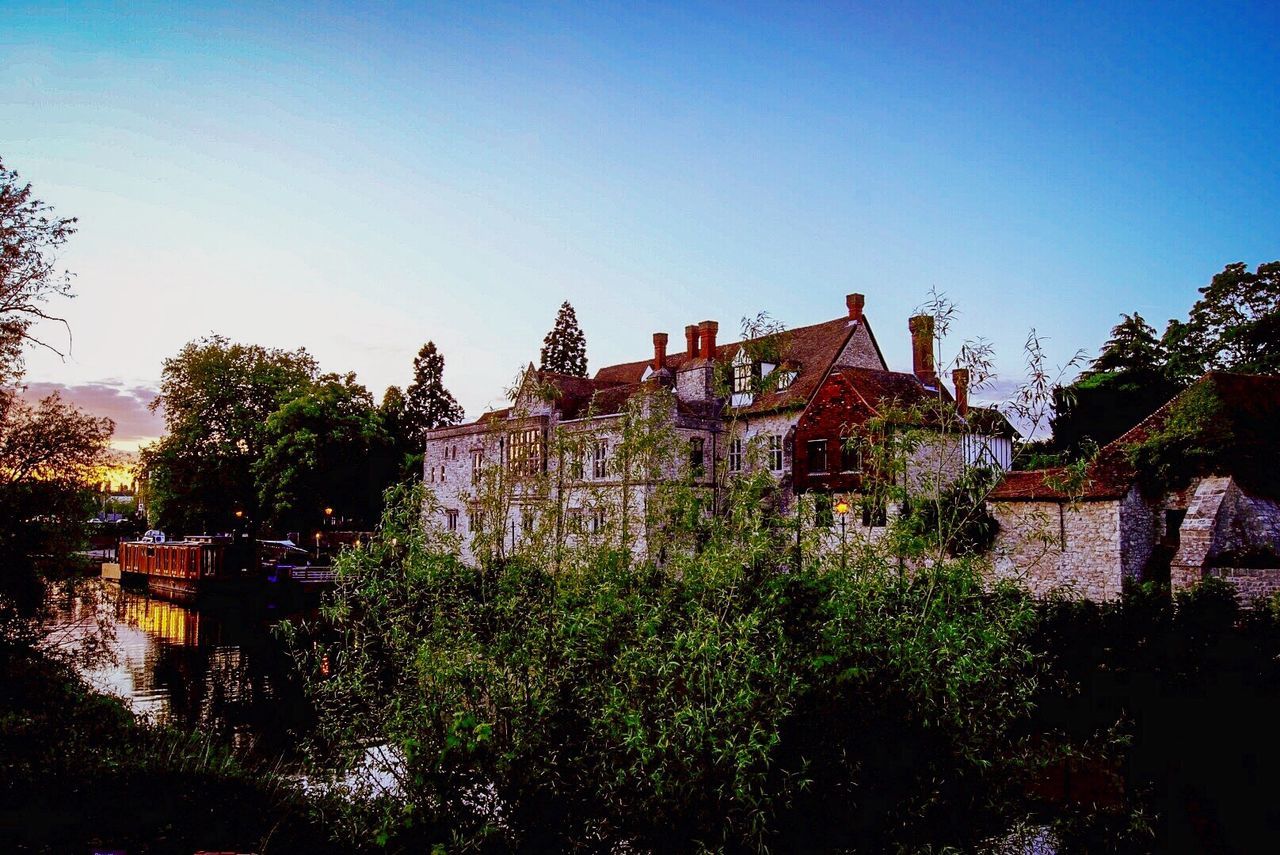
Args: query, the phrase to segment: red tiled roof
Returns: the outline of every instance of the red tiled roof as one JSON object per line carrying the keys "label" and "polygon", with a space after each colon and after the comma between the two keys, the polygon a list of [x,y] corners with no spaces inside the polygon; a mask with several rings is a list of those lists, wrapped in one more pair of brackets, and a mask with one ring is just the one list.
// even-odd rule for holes
{"label": "red tiled roof", "polygon": [[[816,324],[779,332],[781,356],[785,366],[798,372],[788,389],[762,393],[751,405],[739,408],[737,412],[751,414],[804,405],[825,376],[853,332],[854,324],[847,316]],[[595,380],[634,383],[640,381],[651,364],[651,359],[602,367],[595,375]],[[743,345],[763,339],[750,339],[718,345],[716,359],[720,362],[731,362]],[[689,359],[687,351],[666,355],[666,366],[674,372]]]}
{"label": "red tiled roof", "polygon": [[1074,498],[1101,500],[1122,498],[1136,482],[1138,474],[1129,462],[1128,449],[1165,426],[1174,404],[1192,388],[1211,384],[1223,408],[1223,417],[1234,423],[1256,426],[1275,424],[1280,415],[1280,376],[1209,372],[1125,433],[1102,448],[1088,468],[1082,494],[1076,497],[1062,489],[1062,477],[1065,471],[1062,467],[1009,473],[989,496],[995,501],[1040,500],[1062,501]]}

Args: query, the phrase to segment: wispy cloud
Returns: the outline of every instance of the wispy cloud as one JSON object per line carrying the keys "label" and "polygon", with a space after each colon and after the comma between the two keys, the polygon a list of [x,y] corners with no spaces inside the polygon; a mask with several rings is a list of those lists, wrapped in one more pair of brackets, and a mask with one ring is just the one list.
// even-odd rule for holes
{"label": "wispy cloud", "polygon": [[96,416],[107,416],[115,422],[116,428],[112,442],[115,447],[126,450],[136,450],[139,445],[163,435],[164,425],[160,413],[149,411],[148,406],[157,396],[157,390],[146,386],[128,385],[120,381],[109,379],[74,385],[48,382],[28,382],[22,396],[33,403],[57,392],[65,400]]}

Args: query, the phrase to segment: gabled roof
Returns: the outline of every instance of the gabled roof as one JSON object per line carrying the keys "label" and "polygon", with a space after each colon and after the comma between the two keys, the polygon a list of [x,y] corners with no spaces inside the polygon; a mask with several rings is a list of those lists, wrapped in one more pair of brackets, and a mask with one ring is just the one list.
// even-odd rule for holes
{"label": "gabled roof", "polygon": [[[812,325],[786,330],[777,335],[782,343],[783,368],[796,371],[796,376],[786,389],[761,393],[750,405],[734,409],[739,413],[752,414],[803,406],[822,382],[854,332],[861,325],[866,329],[879,356],[879,348],[865,316],[856,321],[843,317]],[[595,375],[595,381],[630,383],[639,382],[653,365],[650,359],[602,367]],[[762,341],[768,336],[717,345],[716,360],[730,363],[745,345]],[[676,373],[689,359],[688,351],[666,355],[666,367]]]}
{"label": "gabled roof", "polygon": [[[1063,490],[1064,467],[1008,473],[989,497],[994,500],[1012,501],[1027,500],[1064,501],[1072,499],[1102,500],[1123,498],[1137,482],[1139,474],[1130,463],[1128,452],[1130,447],[1143,441],[1167,425],[1175,404],[1193,389],[1211,386],[1223,409],[1222,416],[1229,424],[1249,434],[1262,436],[1280,422],[1280,376],[1209,372],[1125,433],[1102,448],[1087,469],[1082,495],[1076,496]],[[1227,473],[1248,480],[1250,473]]]}

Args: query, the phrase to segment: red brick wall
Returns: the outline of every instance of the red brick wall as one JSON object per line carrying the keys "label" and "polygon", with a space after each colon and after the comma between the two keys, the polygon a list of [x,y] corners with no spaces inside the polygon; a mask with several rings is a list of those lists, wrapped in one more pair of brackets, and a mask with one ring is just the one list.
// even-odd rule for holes
{"label": "red brick wall", "polygon": [[[840,473],[841,447],[846,437],[873,415],[859,396],[840,377],[831,377],[819,389],[798,422],[792,451],[795,492],[800,493],[811,490],[839,492],[857,490],[860,486],[858,473]],[[817,439],[827,439],[827,474],[809,472],[808,441]]]}

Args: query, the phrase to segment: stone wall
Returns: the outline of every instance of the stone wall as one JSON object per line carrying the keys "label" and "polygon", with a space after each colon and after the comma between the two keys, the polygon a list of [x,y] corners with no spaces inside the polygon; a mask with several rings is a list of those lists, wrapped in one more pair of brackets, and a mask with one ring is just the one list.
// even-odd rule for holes
{"label": "stone wall", "polygon": [[989,503],[989,508],[1001,526],[993,550],[993,573],[996,578],[1016,581],[1038,597],[1060,590],[1092,600],[1102,601],[1116,598],[1121,594],[1124,574],[1121,556],[1120,500],[1084,501],[1073,507],[1064,501],[1010,501]]}
{"label": "stone wall", "polygon": [[1214,540],[1212,558],[1224,552],[1252,549],[1267,549],[1280,554],[1280,504],[1273,500],[1248,494],[1237,486],[1232,490],[1228,491],[1219,517],[1217,534]]}
{"label": "stone wall", "polygon": [[1214,540],[1219,534],[1219,521],[1225,502],[1229,507],[1228,494],[1236,489],[1229,477],[1209,477],[1201,480],[1195,487],[1179,532],[1179,546],[1172,560],[1170,572],[1170,585],[1175,590],[1188,588],[1203,578],[1204,570],[1215,550]]}
{"label": "stone wall", "polygon": [[1210,570],[1209,574],[1222,579],[1234,587],[1240,602],[1247,604],[1257,599],[1269,599],[1280,593],[1280,569],[1215,568]]}
{"label": "stone wall", "polygon": [[1140,491],[1135,487],[1121,500],[1119,514],[1121,558],[1121,572],[1126,580],[1140,580],[1143,571],[1154,550],[1162,517],[1142,496]]}

